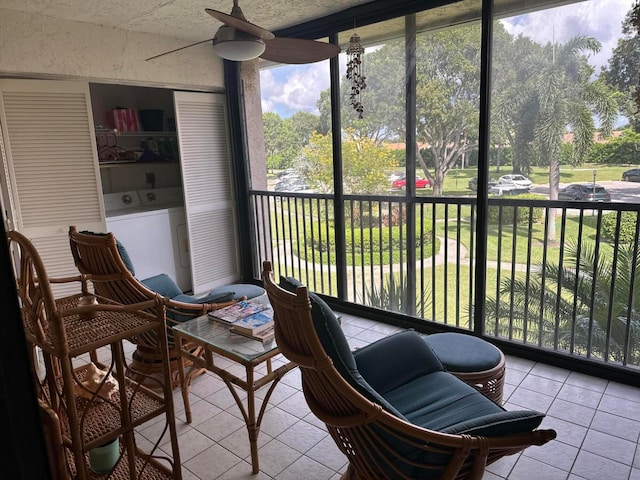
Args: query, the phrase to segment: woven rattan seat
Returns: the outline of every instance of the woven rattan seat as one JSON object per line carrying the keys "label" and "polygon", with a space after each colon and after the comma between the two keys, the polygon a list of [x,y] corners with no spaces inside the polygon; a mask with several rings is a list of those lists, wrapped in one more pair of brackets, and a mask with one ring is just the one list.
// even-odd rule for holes
{"label": "woven rattan seat", "polygon": [[[305,286],[287,287],[293,282],[281,278],[280,285],[274,282],[270,262],[264,262],[263,282],[274,311],[276,341],[282,354],[299,365],[305,398],[313,414],[324,422],[336,444],[348,459],[349,466],[342,479],[481,479],[487,465],[507,455],[519,452],[532,445],[542,445],[555,438],[555,430],[536,430],[544,414],[528,411],[508,412],[466,384],[444,370],[436,355],[415,332],[407,331],[385,338],[351,353],[338,322],[319,297],[311,295]],[[451,390],[459,393],[454,403],[465,404],[470,409],[495,412],[478,418],[470,417],[441,431],[429,429],[408,419],[409,415],[419,416],[423,410],[431,410],[425,423],[437,424],[443,421],[438,411],[446,411]],[[421,396],[433,399],[435,407],[425,403],[420,404]],[[467,410],[463,409],[449,417],[467,415]],[[405,390],[403,402],[394,402]],[[392,350],[395,355],[379,355]]]}

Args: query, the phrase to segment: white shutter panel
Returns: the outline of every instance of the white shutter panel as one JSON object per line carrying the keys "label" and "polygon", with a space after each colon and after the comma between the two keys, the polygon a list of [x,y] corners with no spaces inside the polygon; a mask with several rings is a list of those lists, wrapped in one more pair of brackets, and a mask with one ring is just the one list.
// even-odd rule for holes
{"label": "white shutter panel", "polygon": [[199,293],[215,287],[236,281],[240,278],[234,203],[233,198],[230,158],[227,133],[225,99],[224,95],[188,92],[174,92],[174,96],[186,209],[193,291]]}
{"label": "white shutter panel", "polygon": [[[70,224],[80,228],[103,232],[106,228],[92,117],[88,82],[74,82],[26,80],[0,80],[0,117],[5,145],[5,175],[3,188],[8,190],[11,205],[7,208],[13,228],[20,231],[32,241],[38,250],[51,277],[65,276],[77,274],[69,248],[68,231]],[[71,292],[77,293],[79,285],[65,289],[55,288],[56,295]]]}

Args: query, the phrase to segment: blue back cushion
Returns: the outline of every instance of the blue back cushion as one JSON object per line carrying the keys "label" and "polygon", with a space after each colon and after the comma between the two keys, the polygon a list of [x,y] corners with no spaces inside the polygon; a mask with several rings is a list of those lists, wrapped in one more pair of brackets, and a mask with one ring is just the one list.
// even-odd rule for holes
{"label": "blue back cushion", "polygon": [[[117,249],[124,264],[128,271],[135,277],[135,270],[133,264],[127,251],[123,244],[116,238],[116,243]],[[88,235],[92,235],[104,237],[108,234],[104,233],[101,233],[84,230],[79,232],[79,233]]]}
{"label": "blue back cushion", "polygon": [[135,271],[133,263],[125,247],[120,241],[116,239],[116,246],[125,266],[134,277],[135,275]]}
{"label": "blue back cushion", "polygon": [[167,274],[159,274],[140,281],[141,283],[151,290],[167,298],[173,298],[183,293],[176,283]]}
{"label": "blue back cushion", "polygon": [[436,355],[425,343],[422,337],[413,330],[405,330],[391,335],[356,350],[354,354],[359,371],[369,384],[381,395],[386,397],[386,393],[411,382],[420,377],[425,376],[437,371],[444,371],[444,368]]}
{"label": "blue back cushion", "polygon": [[[335,367],[343,378],[360,393],[369,400],[380,405],[389,412],[404,419],[403,415],[390,404],[369,385],[359,372],[353,355],[336,316],[329,306],[316,293],[308,292],[312,308],[311,313],[316,332],[327,354],[332,360]],[[291,277],[280,277],[280,287],[295,294],[297,287],[304,285],[296,279]]]}

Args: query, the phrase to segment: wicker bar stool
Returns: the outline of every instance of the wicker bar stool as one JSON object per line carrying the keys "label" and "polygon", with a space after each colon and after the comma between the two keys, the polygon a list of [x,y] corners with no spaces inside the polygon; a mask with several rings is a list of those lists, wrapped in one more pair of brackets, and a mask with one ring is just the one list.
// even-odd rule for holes
{"label": "wicker bar stool", "polygon": [[470,335],[458,333],[440,333],[429,335],[424,337],[425,342],[431,347],[440,360],[447,371],[475,388],[498,404],[502,405],[504,380],[506,365],[504,355],[500,349],[485,340]]}

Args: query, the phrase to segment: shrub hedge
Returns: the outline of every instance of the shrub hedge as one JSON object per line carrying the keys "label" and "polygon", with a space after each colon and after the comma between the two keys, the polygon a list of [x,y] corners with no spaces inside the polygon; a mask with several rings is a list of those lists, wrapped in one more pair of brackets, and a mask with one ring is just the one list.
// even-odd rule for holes
{"label": "shrub hedge", "polygon": [[[620,228],[618,243],[629,243],[634,241],[634,239],[636,228],[636,224],[639,220],[637,213],[629,211],[621,211]],[[601,233],[602,237],[611,242],[615,242],[615,234],[618,212],[610,212],[602,216]]]}
{"label": "shrub hedge", "polygon": [[[503,223],[512,221],[514,216],[514,208],[517,208],[517,216],[516,221],[518,225],[527,225],[529,222],[529,213],[532,212],[532,223],[538,223],[542,221],[544,216],[544,209],[541,207],[529,207],[499,206],[491,205],[488,210],[488,222],[492,225],[497,225],[499,220],[499,213],[502,208],[502,221]],[[524,194],[514,195],[512,198],[531,200],[544,200],[547,198],[541,194]]]}
{"label": "shrub hedge", "polygon": [[[392,227],[372,228],[352,229],[348,228],[345,235],[347,261],[356,265],[382,265],[399,262],[401,257],[406,260],[406,231],[400,227]],[[314,228],[312,233],[308,231],[299,249],[297,242],[293,242],[294,253],[305,260],[318,262],[321,258],[331,264],[335,264],[335,231],[331,225],[328,229],[328,236],[325,224],[320,228]],[[432,234],[430,226],[425,225],[421,236],[418,227],[414,244],[418,256],[429,257],[433,250]],[[439,249],[439,241],[437,238],[435,248]]]}

